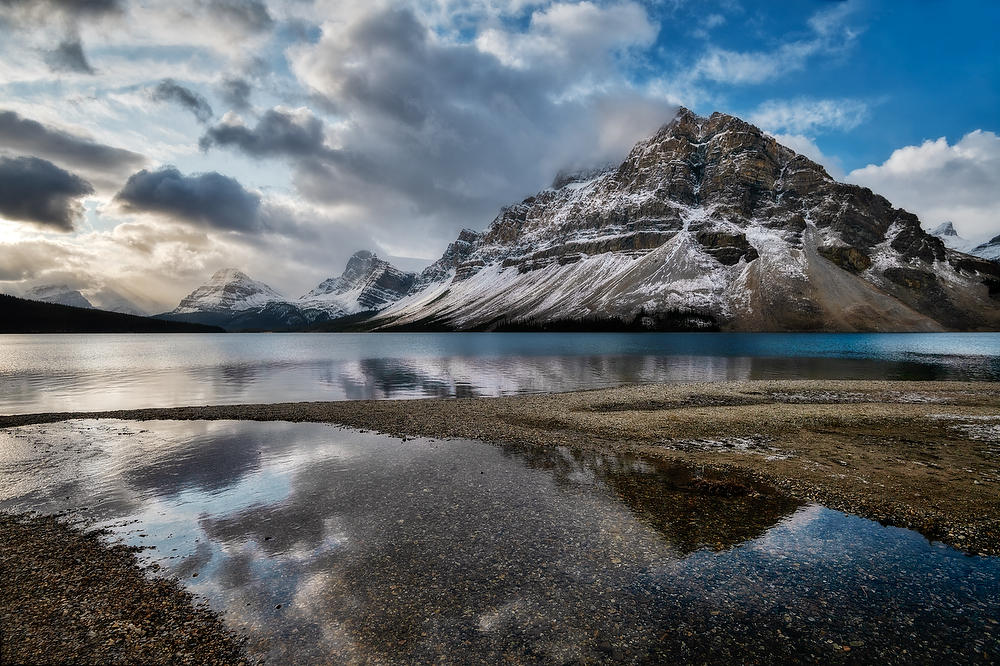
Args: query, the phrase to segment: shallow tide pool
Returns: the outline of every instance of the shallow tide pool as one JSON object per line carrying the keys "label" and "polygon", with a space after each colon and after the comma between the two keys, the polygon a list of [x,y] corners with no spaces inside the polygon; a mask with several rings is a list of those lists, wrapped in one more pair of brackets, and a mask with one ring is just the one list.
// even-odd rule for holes
{"label": "shallow tide pool", "polygon": [[728,499],[698,492],[690,471],[637,459],[554,448],[498,446],[468,441],[394,438],[320,423],[77,421],[0,430],[0,509],[61,511],[97,521],[129,544],[152,547],[142,554],[208,601],[272,663],[430,661],[494,663],[501,661],[873,661],[931,663],[993,661],[1000,655],[1000,560],[969,556],[910,531],[888,527],[816,505],[801,505],[760,488],[747,495]]}

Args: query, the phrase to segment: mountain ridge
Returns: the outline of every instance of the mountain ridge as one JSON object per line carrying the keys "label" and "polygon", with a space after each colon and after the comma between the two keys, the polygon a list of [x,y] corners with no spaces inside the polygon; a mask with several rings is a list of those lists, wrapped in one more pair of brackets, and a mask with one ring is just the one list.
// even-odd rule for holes
{"label": "mountain ridge", "polygon": [[[495,330],[513,326],[544,330],[546,326],[575,321],[670,329],[757,331],[783,330],[888,331],[979,330],[1000,328],[1000,265],[948,248],[941,239],[922,230],[919,219],[864,187],[837,182],[820,166],[735,116],[718,113],[703,118],[682,107],[675,118],[635,146],[619,166],[557,175],[552,186],[504,208],[484,231],[463,230],[438,259],[419,274],[403,273],[365,250],[353,255],[340,278],[329,278],[297,301],[274,299],[256,308],[287,311],[290,327],[307,327],[350,314],[353,327],[375,330]],[[378,310],[369,320],[359,323],[359,313]]]}

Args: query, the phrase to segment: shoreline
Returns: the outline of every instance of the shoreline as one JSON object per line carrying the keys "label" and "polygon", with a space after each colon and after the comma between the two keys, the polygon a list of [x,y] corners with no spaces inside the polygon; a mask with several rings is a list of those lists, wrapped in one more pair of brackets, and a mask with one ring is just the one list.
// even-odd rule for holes
{"label": "shoreline", "polygon": [[761,380],[757,381],[628,386],[569,393],[530,394],[511,397],[282,403],[33,414],[0,416],[0,428],[76,419],[183,420],[265,420],[325,422],[402,437],[421,436],[571,447],[649,457],[748,478],[770,485],[791,497],[913,530],[972,554],[1000,556],[1000,383],[895,381]]}
{"label": "shoreline", "polygon": [[168,664],[245,664],[251,662],[242,639],[226,628],[220,616],[183,589],[179,580],[155,575],[156,566],[143,567],[136,558],[137,549],[105,541],[106,532],[91,530],[57,516],[0,512],[0,570],[4,571],[0,595],[0,663],[145,663]]}

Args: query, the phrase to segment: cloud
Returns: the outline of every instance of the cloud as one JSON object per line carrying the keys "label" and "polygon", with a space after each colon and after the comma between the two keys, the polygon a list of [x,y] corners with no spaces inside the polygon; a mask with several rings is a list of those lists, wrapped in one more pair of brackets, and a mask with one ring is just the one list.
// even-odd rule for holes
{"label": "cloud", "polygon": [[290,109],[279,107],[265,112],[254,128],[247,127],[239,117],[229,114],[218,124],[209,128],[200,140],[201,149],[206,150],[213,146],[234,147],[249,155],[257,157],[272,156],[288,156],[303,157],[329,155],[333,153],[325,145],[324,122],[307,109]]}
{"label": "cloud", "polygon": [[203,227],[240,232],[259,231],[261,227],[260,210],[261,198],[258,194],[248,191],[236,180],[215,172],[185,176],[174,167],[165,167],[155,171],[142,170],[132,175],[114,199],[125,212],[157,214]]}
{"label": "cloud", "polygon": [[85,173],[91,181],[108,180],[118,182],[146,162],[146,158],[138,153],[98,143],[88,138],[73,134],[22,116],[16,112],[0,110],[0,146],[25,154],[40,156],[60,164],[67,164]]}
{"label": "cloud", "polygon": [[214,113],[208,101],[200,94],[178,83],[172,79],[164,79],[158,83],[151,93],[153,99],[157,101],[167,101],[175,103],[190,111],[200,123],[206,123],[213,117]]}
{"label": "cloud", "polygon": [[990,131],[976,130],[967,134],[954,144],[950,144],[945,137],[897,149],[880,165],[872,164],[849,173],[846,180],[868,187],[891,200],[894,204],[916,213],[928,229],[946,220],[952,220],[960,234],[973,240],[985,239],[1000,233],[1000,136]]}
{"label": "cloud", "polygon": [[769,50],[739,51],[713,46],[695,63],[692,73],[693,78],[702,78],[719,83],[736,84],[757,84],[777,78],[787,73],[804,69],[810,58],[822,54],[831,54],[845,49],[853,43],[859,33],[853,28],[843,25],[854,8],[853,2],[842,2],[832,8],[818,12],[809,19],[810,34],[808,38],[791,41]]}
{"label": "cloud", "polygon": [[769,100],[758,106],[749,116],[750,121],[770,131],[783,131],[798,134],[815,132],[830,129],[847,131],[853,129],[867,119],[869,108],[864,101],[853,99],[817,99],[799,98],[794,100]]}
{"label": "cloud", "polygon": [[0,215],[10,220],[34,223],[50,230],[71,232],[77,220],[82,217],[83,207],[79,199],[94,192],[90,183],[41,158],[24,156],[12,158],[0,156]]}
{"label": "cloud", "polygon": [[555,3],[546,8],[532,13],[528,29],[523,32],[513,32],[497,28],[483,30],[475,41],[480,51],[494,55],[505,65],[522,68],[530,66],[545,59],[558,61],[560,65],[578,68],[582,65],[592,65],[594,60],[605,61],[608,54],[633,47],[650,45],[656,38],[660,27],[651,20],[643,7],[633,2],[624,2],[601,7],[589,1],[574,3]]}
{"label": "cloud", "polygon": [[656,26],[635,3],[569,5],[558,3],[532,14],[526,39],[494,29],[489,40],[458,41],[442,38],[423,23],[416,12],[394,6],[367,6],[338,14],[337,19],[324,24],[322,37],[315,43],[298,45],[287,51],[293,72],[312,95],[313,112],[267,114],[251,129],[233,117],[211,130],[202,145],[237,148],[250,155],[286,157],[293,163],[295,187],[312,202],[343,207],[355,223],[372,225],[378,238],[387,243],[413,242],[412,252],[424,257],[435,253],[464,226],[484,226],[501,205],[522,198],[548,185],[556,172],[569,164],[594,164],[622,158],[632,144],[671,118],[675,106],[624,83],[617,67],[624,50],[655,38]]}
{"label": "cloud", "polygon": [[69,20],[78,20],[82,18],[98,18],[121,13],[124,4],[118,0],[0,0],[0,15],[12,20],[23,22],[52,23],[54,19]]}
{"label": "cloud", "polygon": [[65,39],[54,49],[48,52],[45,57],[47,63],[52,71],[63,71],[93,74],[94,72],[83,51],[82,44],[78,38]]}
{"label": "cloud", "polygon": [[232,24],[236,24],[246,32],[265,32],[273,27],[274,21],[269,12],[266,4],[260,0],[213,0],[205,4],[217,20]]}
{"label": "cloud", "polygon": [[252,90],[250,85],[245,79],[239,78],[228,78],[221,83],[220,88],[221,95],[224,101],[233,109],[244,111],[250,109],[250,98]]}

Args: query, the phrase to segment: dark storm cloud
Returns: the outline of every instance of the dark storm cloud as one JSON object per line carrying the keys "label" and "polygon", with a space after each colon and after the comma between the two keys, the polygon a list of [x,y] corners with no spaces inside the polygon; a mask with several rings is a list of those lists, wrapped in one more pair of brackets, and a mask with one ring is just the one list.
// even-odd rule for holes
{"label": "dark storm cloud", "polygon": [[208,129],[200,141],[201,149],[206,150],[214,145],[236,148],[249,155],[258,157],[271,156],[309,157],[331,153],[324,145],[324,122],[310,113],[294,113],[277,109],[270,109],[262,116],[255,127],[251,128],[243,125],[221,123]]}
{"label": "dark storm cloud", "polygon": [[46,53],[45,60],[52,71],[66,71],[93,74],[94,70],[89,63],[83,50],[81,42],[76,38],[72,38],[63,41],[54,49]]}
{"label": "dark storm cloud", "polygon": [[13,220],[33,223],[59,231],[72,231],[75,223],[84,213],[80,198],[94,192],[93,187],[87,181],[39,157],[11,157],[0,157],[0,216]]}
{"label": "dark storm cloud", "polygon": [[32,14],[36,14],[40,17],[56,13],[79,17],[98,17],[121,12],[124,4],[119,0],[0,0],[0,10],[26,12]]}
{"label": "dark storm cloud", "polygon": [[114,199],[127,211],[159,213],[183,221],[205,227],[243,232],[258,231],[262,226],[260,213],[261,199],[259,195],[248,191],[236,180],[215,172],[211,172],[186,176],[173,167],[165,167],[155,171],[143,170],[133,174]]}
{"label": "dark storm cloud", "polygon": [[24,117],[15,112],[0,110],[0,148],[9,148],[19,152],[40,155],[58,162],[64,162],[88,170],[107,172],[133,171],[147,161],[145,157],[137,153],[109,146],[50,127],[36,121]]}
{"label": "dark storm cloud", "polygon": [[250,106],[251,85],[245,80],[238,78],[231,78],[223,81],[220,87],[220,92],[223,99],[231,108],[239,110],[247,110]]}
{"label": "dark storm cloud", "polygon": [[[294,185],[306,199],[327,204],[352,203],[360,211],[358,223],[371,223],[388,243],[406,235],[416,244],[442,242],[464,226],[486,224],[501,204],[517,200],[547,185],[558,170],[569,165],[587,166],[622,158],[630,145],[672,117],[672,106],[622,88],[593,86],[593,92],[579,92],[580,82],[612,61],[634,33],[644,40],[654,33],[641,9],[632,9],[637,29],[619,29],[620,41],[601,41],[599,28],[580,34],[575,29],[536,37],[566,57],[539,57],[536,62],[513,66],[475,44],[438,40],[413,11],[398,6],[360,10],[341,21],[325,25],[321,39],[292,53],[291,67],[321,107],[339,120],[325,128],[322,119],[301,111],[270,110],[254,127],[232,122],[211,127],[202,140],[202,147],[229,147],[257,157],[282,157],[292,162]],[[606,11],[595,6],[589,13]]]}
{"label": "dark storm cloud", "polygon": [[152,94],[153,99],[159,101],[167,101],[175,103],[191,111],[199,122],[204,123],[208,122],[214,114],[209,103],[203,96],[171,79],[164,79],[153,89]]}
{"label": "dark storm cloud", "polygon": [[261,32],[271,29],[275,23],[268,11],[266,4],[259,0],[209,0],[208,5],[209,9],[217,19],[237,24],[247,32]]}

